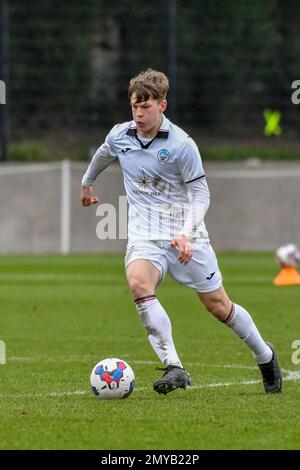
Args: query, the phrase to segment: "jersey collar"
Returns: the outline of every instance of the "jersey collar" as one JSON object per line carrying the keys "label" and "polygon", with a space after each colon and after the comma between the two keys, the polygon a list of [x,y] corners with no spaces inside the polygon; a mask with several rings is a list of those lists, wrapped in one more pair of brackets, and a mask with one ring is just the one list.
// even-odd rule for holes
{"label": "jersey collar", "polygon": [[[168,138],[170,130],[170,121],[163,114],[163,118],[161,126],[153,140],[157,138],[166,139]],[[137,129],[135,124],[132,120],[127,130],[126,135],[137,137]]]}

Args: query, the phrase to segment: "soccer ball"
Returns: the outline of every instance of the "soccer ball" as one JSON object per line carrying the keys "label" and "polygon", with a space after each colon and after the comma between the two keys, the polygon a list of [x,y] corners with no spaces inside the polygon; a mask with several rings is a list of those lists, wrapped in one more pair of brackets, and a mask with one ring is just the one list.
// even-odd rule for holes
{"label": "soccer ball", "polygon": [[107,358],[97,363],[93,369],[90,377],[90,381],[93,393],[100,399],[115,399],[128,398],[131,394],[134,388],[135,382],[135,377],[132,368],[123,360],[116,358]]}
{"label": "soccer ball", "polygon": [[276,252],[276,258],[278,262],[281,266],[291,266],[295,267],[300,260],[300,254],[299,250],[296,245],[292,244],[290,244],[279,247]]}

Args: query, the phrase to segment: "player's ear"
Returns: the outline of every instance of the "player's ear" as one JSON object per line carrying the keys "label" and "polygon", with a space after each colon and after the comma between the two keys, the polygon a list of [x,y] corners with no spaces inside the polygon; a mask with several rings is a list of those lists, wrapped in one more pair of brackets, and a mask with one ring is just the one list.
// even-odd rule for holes
{"label": "player's ear", "polygon": [[167,108],[167,100],[165,99],[163,99],[161,103],[161,109],[163,113]]}

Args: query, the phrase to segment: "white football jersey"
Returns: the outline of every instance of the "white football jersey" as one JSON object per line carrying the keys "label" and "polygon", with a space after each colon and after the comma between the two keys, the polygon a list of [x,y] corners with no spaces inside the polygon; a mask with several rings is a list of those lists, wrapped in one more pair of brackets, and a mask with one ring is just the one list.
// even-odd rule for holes
{"label": "white football jersey", "polygon": [[[91,186],[97,175],[116,158],[118,158],[122,169],[129,207],[128,218],[128,237],[129,241],[142,240],[171,240],[181,232],[190,202],[188,183],[205,177],[201,159],[198,149],[194,141],[181,129],[172,123],[164,115],[161,127],[154,139],[145,143],[142,138],[137,135],[137,129],[134,121],[128,122],[114,126],[107,136],[105,141],[97,151],[82,181],[83,186]],[[193,237],[198,241],[208,242],[209,238],[204,222],[202,222]],[[102,165],[101,169],[97,168],[97,155],[101,157]]]}

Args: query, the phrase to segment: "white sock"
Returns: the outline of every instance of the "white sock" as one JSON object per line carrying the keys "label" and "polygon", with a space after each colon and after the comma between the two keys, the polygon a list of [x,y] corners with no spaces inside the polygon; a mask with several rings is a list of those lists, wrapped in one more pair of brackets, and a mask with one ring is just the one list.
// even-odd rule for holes
{"label": "white sock", "polygon": [[227,317],[223,322],[237,334],[247,345],[251,350],[256,361],[259,364],[270,362],[273,356],[273,353],[271,349],[264,341],[261,336],[250,315],[244,308],[239,305],[233,303],[230,313]]}
{"label": "white sock", "polygon": [[175,348],[172,337],[172,329],[170,320],[166,312],[158,300],[155,295],[149,295],[135,300],[136,307],[144,327],[148,333],[149,342],[161,361],[165,365],[176,365],[182,368],[182,365]]}

